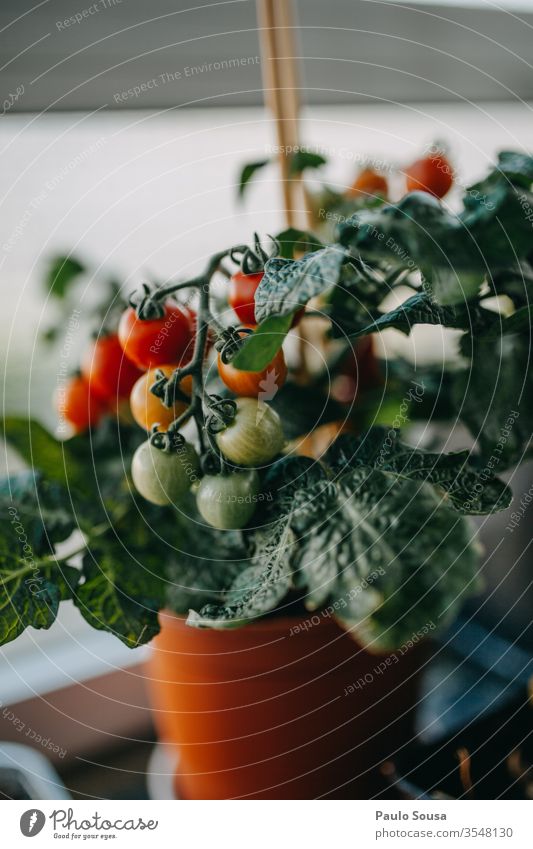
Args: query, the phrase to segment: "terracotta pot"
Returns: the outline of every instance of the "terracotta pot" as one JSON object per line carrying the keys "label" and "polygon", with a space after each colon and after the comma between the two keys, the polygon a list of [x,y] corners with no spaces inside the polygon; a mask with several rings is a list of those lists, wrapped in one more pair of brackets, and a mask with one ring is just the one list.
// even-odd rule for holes
{"label": "terracotta pot", "polygon": [[[420,646],[387,663],[383,656],[368,654],[330,616],[318,615],[308,619],[276,618],[260,620],[254,625],[228,631],[198,630],[185,625],[184,619],[163,612],[161,632],[154,642],[146,674],[159,738],[180,749],[176,791],[179,798],[196,799],[252,798],[259,799],[369,798],[377,789],[378,767],[412,737],[412,711],[417,699],[417,671],[423,660]],[[302,622],[314,623],[302,628]]]}

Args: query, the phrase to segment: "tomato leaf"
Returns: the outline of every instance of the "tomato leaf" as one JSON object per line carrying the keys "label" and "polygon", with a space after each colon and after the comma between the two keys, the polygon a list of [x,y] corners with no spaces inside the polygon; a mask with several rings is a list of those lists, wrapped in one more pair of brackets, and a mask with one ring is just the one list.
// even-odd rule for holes
{"label": "tomato leaf", "polygon": [[415,325],[420,324],[440,325],[444,327],[462,329],[483,329],[497,325],[501,326],[502,322],[499,314],[484,309],[475,301],[468,304],[459,304],[455,306],[442,306],[436,303],[426,292],[416,294],[404,301],[401,305],[390,311],[377,316],[365,327],[349,335],[353,337],[361,336],[391,328],[399,330],[408,336]]}
{"label": "tomato leaf", "polygon": [[159,632],[158,611],[164,605],[164,582],[162,574],[158,574],[142,562],[142,552],[126,551],[121,545],[105,542],[93,545],[83,560],[83,581],[76,590],[74,602],[87,622],[94,628],[112,633],[128,647],[133,648],[148,642]]}
{"label": "tomato leaf", "polygon": [[479,445],[483,458],[488,462],[495,457],[500,469],[504,469],[533,455],[532,435],[533,431],[533,408],[531,401],[533,394],[533,372],[529,333],[504,335],[500,339],[466,336],[462,343],[462,352],[472,358],[469,367],[456,375],[452,389],[452,398],[459,416],[466,425]]}
{"label": "tomato leaf", "polygon": [[3,518],[0,528],[0,645],[12,640],[30,626],[40,629],[50,627],[55,620],[60,602],[71,597],[80,574],[77,570],[54,559],[54,544],[69,537],[76,524],[70,511],[68,493],[31,472],[25,472],[0,482],[0,512]]}
{"label": "tomato leaf", "polygon": [[242,198],[250,181],[255,174],[271,162],[270,158],[253,162],[247,164],[243,167],[239,177],[238,190],[238,194],[239,198]]}
{"label": "tomato leaf", "polygon": [[20,417],[8,417],[2,420],[3,434],[4,438],[15,450],[30,467],[39,470],[47,480],[59,483],[68,488],[73,487],[85,493],[94,485],[92,475],[88,474],[85,463],[78,459],[67,443],[60,443],[37,421]]}
{"label": "tomato leaf", "polygon": [[292,582],[291,559],[294,542],[294,536],[287,520],[281,520],[271,526],[267,525],[254,534],[250,560],[251,564],[240,573],[232,583],[225,596],[225,603],[221,605],[206,605],[199,612],[189,611],[188,624],[198,627],[224,628],[243,624],[275,609],[288,593]]}
{"label": "tomato leaf", "polygon": [[449,503],[456,510],[467,515],[481,515],[495,512],[508,508],[512,499],[512,492],[506,484],[496,477],[492,469],[485,468],[479,458],[466,451],[443,453],[433,453],[401,443],[398,430],[375,427],[359,438],[348,435],[340,436],[326,455],[325,462],[335,471],[341,472],[347,468],[357,468],[363,465],[389,472],[402,479],[419,480],[431,484]]}
{"label": "tomato leaf", "polygon": [[75,279],[81,274],[85,272],[85,268],[83,264],[73,256],[57,256],[52,259],[47,273],[44,280],[44,286],[46,293],[60,299],[64,298]]}
{"label": "tomato leaf", "polygon": [[276,235],[275,240],[279,245],[280,249],[279,258],[291,259],[295,259],[295,253],[307,253],[324,248],[323,243],[313,233],[290,227]]}
{"label": "tomato leaf", "polygon": [[319,154],[301,149],[291,154],[289,164],[289,172],[290,176],[296,176],[300,175],[306,170],[315,170],[325,165],[327,161],[325,157]]}
{"label": "tomato leaf", "polygon": [[342,265],[345,259],[345,252],[336,247],[330,246],[306,255],[300,260],[293,261],[275,257],[266,262],[264,275],[255,294],[255,313],[258,320],[262,322],[271,316],[286,316],[305,306],[310,299],[333,286],[338,282]]}
{"label": "tomato leaf", "polygon": [[257,328],[254,333],[249,335],[237,354],[232,360],[232,364],[235,368],[246,371],[261,371],[265,369],[282,346],[284,339],[290,328],[293,320],[293,313],[283,316],[273,315],[261,323]]}

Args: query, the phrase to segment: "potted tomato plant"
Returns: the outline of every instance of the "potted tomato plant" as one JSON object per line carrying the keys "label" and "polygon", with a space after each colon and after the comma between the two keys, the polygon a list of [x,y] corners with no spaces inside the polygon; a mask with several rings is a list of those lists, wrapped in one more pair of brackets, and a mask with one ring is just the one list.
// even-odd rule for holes
{"label": "potted tomato plant", "polygon": [[[113,633],[131,648],[154,640],[147,674],[157,726],[163,739],[178,747],[177,793],[188,798],[308,798],[370,795],[379,763],[408,741],[426,637],[453,617],[464,598],[479,589],[477,532],[468,518],[508,508],[512,491],[497,475],[526,457],[531,430],[528,292],[533,279],[530,218],[533,158],[505,151],[484,181],[464,191],[462,211],[454,214],[429,192],[413,191],[395,202],[360,203],[352,216],[339,215],[334,240],[326,244],[312,234],[288,229],[269,245],[235,246],[214,254],[205,271],[193,279],[143,287],[120,314],[106,308],[106,324],[82,359],[80,374],[59,381],[57,402],[63,439],[59,442],[34,420],[5,419],[4,437],[32,464],[29,472],[9,477],[1,491],[6,520],[2,534],[0,642],[8,642],[28,627],[50,628],[62,602],[73,602],[90,625]],[[418,366],[396,357],[378,361],[366,339],[390,327],[407,334],[419,323],[454,329],[460,355],[454,363]],[[315,322],[322,339],[323,363],[306,374],[286,364],[299,323]],[[447,452],[446,443],[429,445],[407,425],[463,422],[464,450]],[[81,566],[56,546],[82,530]],[[226,277],[227,308],[212,297],[211,283],[222,272]],[[404,292],[402,304],[389,310],[382,307],[391,292]]]}

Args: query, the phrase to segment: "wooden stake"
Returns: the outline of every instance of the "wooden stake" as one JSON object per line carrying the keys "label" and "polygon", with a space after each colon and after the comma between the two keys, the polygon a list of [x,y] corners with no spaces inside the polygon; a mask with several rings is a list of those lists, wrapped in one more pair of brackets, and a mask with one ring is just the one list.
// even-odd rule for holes
{"label": "wooden stake", "polygon": [[290,176],[290,156],[287,152],[299,148],[299,89],[295,55],[294,20],[292,13],[292,0],[258,0],[258,16],[260,28],[263,80],[266,101],[274,115],[281,173],[285,219],[288,227],[306,227],[306,211],[302,181]]}

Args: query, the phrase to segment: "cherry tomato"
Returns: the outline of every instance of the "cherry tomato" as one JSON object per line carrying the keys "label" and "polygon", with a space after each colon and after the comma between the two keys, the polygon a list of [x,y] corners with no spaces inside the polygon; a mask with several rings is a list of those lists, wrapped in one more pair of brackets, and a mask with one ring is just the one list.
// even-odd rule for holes
{"label": "cherry tomato", "polygon": [[201,480],[196,496],[198,509],[202,517],[212,526],[220,530],[239,529],[245,526],[255,511],[260,483],[258,474],[254,468],[249,470],[236,472],[228,475],[207,475]]}
{"label": "cherry tomato", "polygon": [[[168,379],[177,367],[171,364],[150,369],[139,378],[133,387],[130,397],[131,414],[138,425],[148,431],[157,423],[160,431],[165,431],[168,427],[187,407],[187,402],[180,399],[176,400],[172,407],[166,407],[160,398],[153,394],[150,389],[157,381],[156,373],[161,370]],[[188,375],[180,383],[180,388],[183,393],[190,397],[192,390],[192,378]]]}
{"label": "cherry tomato", "polygon": [[134,309],[129,307],[124,311],[119,322],[118,335],[119,341],[126,356],[140,368],[145,369],[158,365],[165,365],[171,363],[179,363],[185,359],[189,360],[192,356],[192,334],[189,316],[180,306],[167,302],[165,306],[165,313],[162,318],[145,320],[138,319]]}
{"label": "cherry tomato", "polygon": [[253,325],[256,323],[255,318],[255,293],[264,275],[263,271],[251,274],[247,274],[240,270],[235,273],[230,280],[228,300],[230,305],[242,323],[246,325]]}
{"label": "cherry tomato", "polygon": [[347,190],[347,195],[351,197],[358,196],[379,196],[384,198],[388,198],[388,183],[387,179],[372,168],[368,167],[360,171],[351,187]]}
{"label": "cherry tomato", "polygon": [[407,192],[421,190],[429,193],[441,199],[449,190],[453,183],[453,170],[447,158],[443,154],[433,153],[416,161],[405,170]]}
{"label": "cherry tomato", "polygon": [[277,413],[263,401],[245,397],[241,397],[236,400],[237,409],[235,417],[231,423],[223,430],[216,434],[216,441],[222,453],[232,462],[238,465],[254,467],[267,463],[281,452],[285,441],[280,419]]}
{"label": "cherry tomato", "polygon": [[199,462],[195,449],[191,444],[185,442],[182,448],[172,452],[167,453],[154,446],[147,440],[138,447],[133,457],[131,470],[133,482],[139,493],[147,500],[159,506],[181,503],[192,484],[198,480]]}
{"label": "cherry tomato", "polygon": [[61,420],[66,420],[74,433],[80,433],[98,424],[105,412],[105,406],[101,399],[92,393],[88,382],[82,377],[77,376],[69,379],[64,388],[57,391],[56,396],[56,407]]}
{"label": "cherry tomato", "polygon": [[218,358],[218,369],[220,377],[227,387],[240,396],[257,398],[258,396],[265,400],[271,400],[279,389],[284,385],[287,374],[287,367],[282,349],[280,349],[268,366],[260,372],[243,371],[234,367],[231,363],[225,364],[219,353]]}
{"label": "cherry tomato", "polygon": [[141,372],[124,354],[116,334],[109,334],[98,338],[86,349],[82,357],[81,366],[81,373],[90,385],[91,392],[105,401],[117,401],[128,396],[135,382],[140,377]]}

